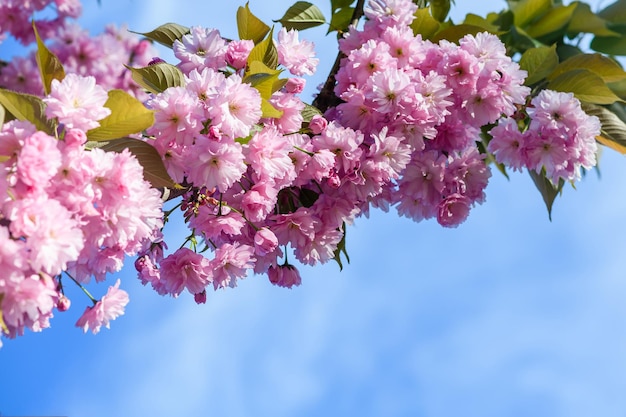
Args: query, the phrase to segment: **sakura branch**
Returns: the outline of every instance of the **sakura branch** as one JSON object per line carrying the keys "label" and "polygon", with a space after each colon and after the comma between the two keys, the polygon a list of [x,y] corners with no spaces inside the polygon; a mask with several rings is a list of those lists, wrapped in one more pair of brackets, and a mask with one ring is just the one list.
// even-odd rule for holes
{"label": "sakura branch", "polygon": [[[167,24],[139,38],[113,27],[94,37],[65,20],[79,9],[78,2],[55,2],[59,17],[52,26],[36,21],[32,39],[38,39],[37,27],[50,40],[26,58],[15,58],[0,69],[0,103],[7,117],[0,130],[0,326],[8,338],[49,327],[54,310],[66,311],[70,304],[61,281],[65,274],[85,290],[93,279],[99,284],[120,270],[126,256],[134,256],[139,280],[161,295],[186,296],[200,304],[207,302],[207,289],[233,288],[251,273],[266,275],[271,284],[292,289],[303,281],[295,261],[306,266],[347,259],[345,228],[373,209],[391,210],[416,221],[435,219],[442,227],[457,228],[484,199],[492,168],[530,171],[549,206],[567,181],[574,182],[597,163],[597,139],[619,151],[626,127],[606,106],[620,100],[608,87],[626,77],[626,73],[607,57],[561,58],[551,46],[506,45],[494,32],[511,33],[510,19],[461,24],[443,23],[451,2],[391,0],[351,2],[331,2],[335,25],[339,16],[351,16],[341,31],[336,62],[312,106],[299,97],[319,63],[314,46],[295,27],[311,27],[326,22],[318,7],[301,1],[288,10],[277,33],[242,6],[237,13],[241,40],[223,39],[218,29]],[[89,294],[89,304],[75,325],[94,334],[123,313],[129,298],[118,279],[99,300]],[[545,42],[557,35],[533,24],[546,12],[528,6],[523,29]],[[182,242],[168,244],[164,224],[177,214],[190,232]],[[171,47],[178,62],[168,64],[154,55],[152,40]],[[0,19],[2,31],[28,43],[25,26]],[[520,63],[507,56],[507,50],[523,51]],[[595,83],[594,91],[581,90],[582,81]],[[0,10],[15,10],[14,2],[4,2]],[[48,2],[29,2],[39,11]]]}

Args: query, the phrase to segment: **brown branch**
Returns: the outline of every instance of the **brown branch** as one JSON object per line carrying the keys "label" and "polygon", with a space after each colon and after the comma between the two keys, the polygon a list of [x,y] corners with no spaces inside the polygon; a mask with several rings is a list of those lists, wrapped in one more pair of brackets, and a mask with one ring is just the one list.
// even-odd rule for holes
{"label": "brown branch", "polygon": [[[335,107],[343,101],[335,94],[334,90],[336,82],[336,75],[340,68],[341,61],[346,55],[339,51],[332,68],[322,89],[313,102],[313,106],[317,107],[323,113],[327,111],[330,107]],[[356,26],[361,18],[364,14],[364,8],[365,0],[358,0],[353,13],[351,21],[351,26]]]}

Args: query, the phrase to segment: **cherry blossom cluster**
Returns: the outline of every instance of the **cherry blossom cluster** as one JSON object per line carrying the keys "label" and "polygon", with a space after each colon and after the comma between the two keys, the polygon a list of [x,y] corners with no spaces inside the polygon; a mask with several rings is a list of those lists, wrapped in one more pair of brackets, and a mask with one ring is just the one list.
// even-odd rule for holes
{"label": "cherry blossom cluster", "polygon": [[417,6],[410,0],[371,1],[365,11],[367,19],[362,30],[352,28],[347,36],[340,41],[340,48],[346,56],[337,75],[336,95],[344,101],[330,112],[341,124],[360,130],[367,137],[386,129],[388,135],[397,138],[402,145],[407,147],[406,168],[398,180],[380,198],[387,204],[397,204],[398,214],[417,220],[436,218],[442,226],[454,227],[465,220],[472,205],[485,201],[484,192],[490,173],[476,147],[482,125],[496,122],[502,115],[512,115],[530,91],[523,83],[526,73],[506,55],[505,47],[496,36],[486,33],[464,36],[457,44],[444,40],[434,43],[415,35],[410,27]]}
{"label": "cherry blossom cluster", "polygon": [[[65,311],[70,302],[63,292],[62,278],[74,280],[78,283],[88,283],[93,275],[98,282],[105,280],[105,274],[120,271],[125,255],[133,255],[149,246],[152,241],[159,239],[163,216],[159,191],[143,180],[143,169],[134,156],[126,150],[120,153],[105,152],[100,149],[85,150],[86,131],[99,126],[99,121],[111,112],[103,105],[107,99],[107,92],[95,83],[95,78],[69,74],[61,81],[53,80],[50,95],[44,98],[47,117],[57,128],[54,136],[39,130],[30,122],[14,120],[4,124],[0,131],[0,153],[2,157],[0,181],[0,290],[1,298],[0,305],[6,333],[10,337],[23,334],[25,327],[37,332],[48,326],[54,309]],[[117,283],[99,302],[92,298],[94,305],[87,308],[76,325],[96,333],[102,325],[108,326],[109,321],[121,314],[128,299]]]}
{"label": "cherry blossom cluster", "polygon": [[[35,38],[31,23],[35,14],[37,14],[35,22],[42,36],[47,37],[55,33],[58,28],[63,27],[66,22],[66,18],[75,18],[79,16],[82,10],[80,0],[2,0],[0,3],[0,43],[2,40],[1,36],[10,34],[22,43],[26,45],[34,41]],[[44,13],[44,8],[47,13]]]}
{"label": "cherry blossom cluster", "polygon": [[[155,111],[155,124],[147,130],[171,177],[188,188],[180,207],[194,236],[200,237],[203,245],[212,253],[211,259],[185,246],[164,257],[164,244],[154,246],[135,262],[143,284],[150,283],[157,292],[177,296],[186,289],[200,303],[206,299],[206,287],[221,288],[232,287],[251,270],[260,273],[268,273],[273,283],[288,287],[300,284],[299,271],[286,260],[278,262],[286,254],[280,247],[290,245],[298,260],[310,264],[331,259],[342,237],[342,226],[354,209],[342,196],[332,198],[322,194],[328,180],[337,188],[339,179],[334,171],[335,155],[320,142],[317,146],[308,134],[314,131],[319,139],[334,136],[338,140],[358,136],[356,132],[327,122],[320,115],[313,119],[308,130],[303,132],[303,103],[297,96],[304,88],[305,80],[298,77],[290,78],[267,102],[282,114],[275,118],[263,117],[262,98],[258,90],[243,81],[248,56],[254,45],[251,41],[225,41],[217,30],[193,27],[190,33],[174,43],[174,53],[180,60],[179,67],[185,75],[186,86],[169,88],[148,101],[147,105]],[[317,64],[311,42],[299,41],[297,32],[282,29],[275,41],[279,63],[293,75],[312,74]],[[340,198],[341,204],[334,203],[334,198]]]}
{"label": "cherry blossom cluster", "polygon": [[532,99],[521,121],[519,117],[503,117],[490,132],[492,138],[487,149],[495,155],[496,161],[517,170],[524,168],[540,173],[544,171],[546,175],[555,185],[561,181],[578,181],[581,176],[581,168],[589,169],[596,165],[597,144],[595,138],[600,134],[601,124],[597,117],[587,115],[582,109],[579,101],[570,93],[557,92],[550,90],[543,90]]}
{"label": "cherry blossom cluster", "polygon": [[[66,72],[94,77],[99,85],[107,90],[114,89],[121,89],[140,99],[147,98],[142,89],[133,82],[130,71],[123,65],[138,67],[146,66],[157,53],[155,49],[150,42],[130,33],[126,27],[107,26],[104,32],[95,36],[90,36],[89,32],[75,23],[66,23],[64,26],[44,37],[49,43],[48,47],[60,60]],[[36,60],[35,51],[26,56],[14,57],[4,68],[0,68],[0,87],[6,88],[20,92],[41,96],[44,92]],[[34,31],[29,27],[30,33]]]}
{"label": "cherry blossom cluster", "polygon": [[[508,56],[499,38],[487,33],[465,36],[457,42],[424,40],[411,29],[417,7],[412,0],[371,0],[364,11],[367,19],[361,28],[353,27],[338,44],[343,55],[333,92],[340,103],[321,114],[299,98],[318,63],[312,42],[300,39],[299,31],[280,29],[264,62],[250,61],[254,41],[224,39],[218,30],[194,27],[172,45],[184,81],[157,94],[148,94],[134,83],[125,65],[144,68],[158,61],[149,42],[129,35],[125,28],[110,27],[94,38],[78,26],[63,21],[79,13],[79,0],[54,0],[58,17],[36,23],[68,75],[51,83],[51,93],[43,99],[46,122],[9,121],[0,128],[0,306],[2,331],[10,337],[48,327],[54,310],[67,311],[70,302],[63,290],[68,279],[78,284],[92,301],[75,325],[95,333],[123,313],[129,297],[117,281],[99,301],[89,294],[82,284],[105,281],[107,275],[120,270],[126,255],[135,256],[139,279],[160,294],[176,297],[187,291],[199,304],[207,301],[207,290],[233,287],[250,272],[267,275],[272,284],[289,288],[301,284],[300,273],[290,258],[308,266],[341,259],[346,226],[373,208],[391,209],[416,221],[434,218],[444,227],[455,227],[464,222],[473,206],[482,203],[491,172],[479,147],[482,132],[491,131],[487,149],[502,165],[543,173],[554,182],[578,180],[581,169],[594,166],[599,120],[586,115],[573,95],[544,90],[529,100],[530,89],[523,85],[526,73]],[[128,150],[116,153],[86,148],[87,134],[112,112],[104,106],[110,89],[122,89],[139,98],[154,114],[154,121],[141,138],[155,148],[172,180],[173,209],[163,211],[161,193],[143,179],[143,168]],[[14,59],[0,71],[0,88],[43,96],[43,87],[34,55]],[[32,42],[32,28],[16,23],[53,2],[0,0],[0,32],[8,32],[24,42]],[[163,238],[163,225],[175,211],[181,214],[190,232],[185,241],[170,252]]]}

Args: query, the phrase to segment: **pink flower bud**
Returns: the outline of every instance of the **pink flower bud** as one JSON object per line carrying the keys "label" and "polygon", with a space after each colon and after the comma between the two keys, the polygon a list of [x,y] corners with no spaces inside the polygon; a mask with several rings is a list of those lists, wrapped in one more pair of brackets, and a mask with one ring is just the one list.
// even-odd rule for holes
{"label": "pink flower bud", "polygon": [[194,294],[194,301],[198,304],[205,304],[207,299],[207,297],[206,290],[203,290],[202,292]]}
{"label": "pink flower bud", "polygon": [[64,136],[64,141],[66,145],[74,147],[81,146],[88,141],[85,132],[80,129],[67,129]]}
{"label": "pink flower bud", "polygon": [[236,69],[241,69],[245,67],[247,62],[248,57],[250,53],[254,46],[254,42],[251,40],[240,40],[238,41],[231,41],[228,45],[226,56],[226,60],[229,65]]}
{"label": "pink flower bud", "polygon": [[298,287],[301,283],[301,278],[299,272],[294,265],[281,265],[276,267],[273,266],[269,268],[268,272],[268,276],[271,283],[275,285],[288,288],[292,288],[294,285]]}
{"label": "pink flower bud", "polygon": [[295,78],[289,78],[285,86],[285,90],[289,93],[294,94],[298,94],[302,92],[303,91],[306,84],[306,80],[303,78],[293,77]]}
{"label": "pink flower bud", "polygon": [[262,228],[256,232],[254,237],[255,253],[258,255],[263,256],[274,251],[278,245],[278,240],[275,234],[268,228]]}
{"label": "pink flower bud", "polygon": [[61,312],[63,312],[67,311],[70,307],[71,303],[69,299],[64,295],[60,295],[60,296],[57,302],[57,310]]}
{"label": "pink flower bud", "polygon": [[323,116],[319,115],[314,115],[309,123],[309,127],[313,134],[317,135],[323,133],[326,128],[328,124],[328,122]]}

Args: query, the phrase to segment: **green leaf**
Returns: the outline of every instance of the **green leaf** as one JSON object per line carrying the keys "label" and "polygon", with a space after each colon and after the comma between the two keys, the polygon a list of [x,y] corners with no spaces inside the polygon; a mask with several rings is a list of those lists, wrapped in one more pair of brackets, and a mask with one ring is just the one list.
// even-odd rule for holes
{"label": "green leaf", "polygon": [[170,87],[177,87],[185,85],[184,75],[178,68],[173,65],[166,63],[159,63],[154,65],[150,65],[142,68],[133,68],[129,66],[125,66],[132,72],[132,79],[139,85],[148,91],[155,94],[161,93]]}
{"label": "green leaf", "polygon": [[246,39],[251,40],[256,44],[262,41],[270,30],[270,27],[258,18],[250,11],[248,3],[246,3],[245,7],[239,7],[237,11],[237,25],[239,37],[242,40]]}
{"label": "green leaf", "polygon": [[579,100],[597,104],[610,104],[622,100],[612,92],[607,86],[601,77],[590,71],[585,69],[575,69],[562,74],[557,77],[548,84],[548,88],[556,91],[565,92],[572,92]]}
{"label": "green leaf", "polygon": [[120,90],[112,90],[108,92],[108,99],[104,106],[111,110],[111,114],[100,122],[100,126],[87,132],[87,136],[90,141],[105,141],[120,138],[132,134],[141,132],[151,126],[154,122],[154,112],[148,109],[138,100],[124,91]]}
{"label": "green leaf", "polygon": [[430,8],[432,16],[439,22],[444,22],[450,10],[451,2],[450,0],[430,0]]}
{"label": "green leaf", "polygon": [[41,39],[35,26],[35,22],[33,20],[33,29],[36,37],[37,47],[36,59],[40,72],[41,78],[43,83],[44,91],[46,95],[50,94],[52,80],[56,79],[60,81],[65,77],[65,72],[61,63],[57,56],[50,52]]}
{"label": "green leaf", "polygon": [[619,35],[619,37],[611,36],[595,36],[589,46],[594,50],[605,54],[622,56],[626,54],[626,23],[624,24],[611,25],[611,30]]}
{"label": "green leaf", "polygon": [[149,32],[143,33],[130,31],[157,42],[167,47],[172,48],[175,41],[183,39],[183,36],[190,33],[190,28],[174,23],[166,23]]}
{"label": "green leaf", "polygon": [[541,47],[528,49],[522,56],[519,63],[520,64],[520,68],[527,71],[528,75],[525,81],[525,85],[532,85],[542,80],[552,73],[559,63],[559,59],[556,50],[556,45],[549,47]]}
{"label": "green leaf", "polygon": [[346,249],[346,226],[345,221],[342,225],[342,231],[343,233],[341,241],[338,243],[337,247],[334,252],[334,259],[340,267],[340,271],[343,270],[343,266],[341,257],[342,253],[345,257],[347,262],[350,263],[350,259]]}
{"label": "green leaf", "polygon": [[626,1],[622,0],[618,0],[611,4],[601,11],[597,13],[598,16],[610,22],[615,23],[626,24]]}
{"label": "green leaf", "polygon": [[45,114],[45,103],[37,96],[0,89],[0,103],[9,115],[18,120],[28,121],[34,124],[37,129],[53,135],[55,130],[53,122],[48,120]]}
{"label": "green leaf", "polygon": [[275,91],[275,87],[280,86],[280,83],[277,85],[278,77],[282,71],[280,70],[272,69],[268,67],[260,61],[253,61],[249,66],[248,71],[244,77],[243,82],[248,83],[253,87],[258,90],[262,98],[269,100]]}
{"label": "green leaf", "polygon": [[623,154],[626,154],[626,123],[610,110],[604,107],[588,103],[582,103],[582,108],[587,114],[598,117],[602,125],[601,131],[601,135],[596,138],[598,142]]}
{"label": "green leaf", "polygon": [[546,176],[543,169],[540,175],[536,171],[528,170],[529,173],[536,187],[540,192],[542,196],[547,209],[550,221],[552,220],[551,215],[553,204],[556,198],[562,191],[564,182],[561,178],[558,185],[555,186]]}
{"label": "green leaf", "polygon": [[567,6],[560,5],[552,8],[546,13],[536,22],[526,29],[526,31],[531,37],[539,38],[558,31],[568,25],[577,6],[575,2]]}
{"label": "green leaf", "polygon": [[2,308],[1,307],[2,301],[4,297],[4,293],[0,293],[0,331],[1,331],[6,334],[9,334],[9,331],[3,318]]}
{"label": "green leaf", "polygon": [[305,106],[301,113],[304,122],[306,123],[310,122],[313,117],[317,115],[322,115],[321,111],[315,107],[306,103],[305,102]]}
{"label": "green leaf", "polygon": [[284,112],[275,108],[267,99],[263,98],[262,99],[261,107],[262,113],[262,117],[265,118],[280,118],[283,114]]}
{"label": "green leaf", "polygon": [[415,13],[415,18],[410,26],[412,28],[414,35],[420,34],[423,39],[430,39],[440,28],[441,24],[437,20],[433,18],[428,9],[418,9]]}
{"label": "green leaf", "polygon": [[467,14],[463,22],[465,24],[480,27],[486,31],[491,33],[498,34],[502,33],[498,27],[488,20],[480,16],[471,13]]}
{"label": "green leaf", "polygon": [[250,65],[254,62],[257,61],[261,62],[271,69],[276,69],[278,65],[278,53],[272,38],[273,34],[273,28],[269,33],[268,37],[262,41],[255,45],[255,46],[251,51],[248,57],[247,63]]}
{"label": "green leaf", "polygon": [[354,7],[344,7],[333,13],[331,19],[327,33],[328,34],[334,31],[341,33],[347,32],[351,23],[354,12]]}
{"label": "green leaf", "polygon": [[572,57],[560,63],[550,75],[547,79],[552,80],[564,73],[577,69],[586,69],[600,76],[605,83],[617,82],[626,79],[626,72],[613,60],[600,54],[580,54]]}
{"label": "green leaf", "polygon": [[135,156],[144,169],[144,180],[149,181],[154,188],[177,188],[177,184],[173,181],[167,172],[160,155],[153,146],[148,143],[141,140],[129,138],[121,138],[107,143],[100,148],[106,151],[121,152],[126,148]]}
{"label": "green leaf", "polygon": [[331,8],[333,13],[338,10],[341,9],[351,6],[354,2],[356,0],[331,0]]}
{"label": "green leaf", "polygon": [[575,10],[568,26],[567,31],[568,36],[573,37],[577,36],[580,33],[590,33],[599,36],[617,37],[621,35],[607,28],[607,21],[594,13],[588,4],[584,3],[578,2]]}
{"label": "green leaf", "polygon": [[454,25],[441,30],[434,35],[431,39],[432,42],[437,42],[444,39],[453,42],[457,42],[462,38],[467,35],[475,35],[482,32],[485,32],[485,29],[481,27],[467,24],[462,24],[458,25]]}
{"label": "green leaf", "polygon": [[545,13],[549,11],[551,7],[551,0],[514,0],[516,1],[509,0],[508,3],[510,8],[514,15],[514,24],[519,27],[524,27],[536,20]]}
{"label": "green leaf", "polygon": [[1,130],[5,120],[5,110],[3,106],[1,104],[0,107],[0,130]]}
{"label": "green leaf", "polygon": [[303,1],[298,1],[287,10],[283,17],[275,22],[279,22],[288,30],[294,29],[298,30],[302,30],[318,26],[326,23],[326,19],[321,11],[318,7],[311,3]]}

